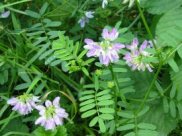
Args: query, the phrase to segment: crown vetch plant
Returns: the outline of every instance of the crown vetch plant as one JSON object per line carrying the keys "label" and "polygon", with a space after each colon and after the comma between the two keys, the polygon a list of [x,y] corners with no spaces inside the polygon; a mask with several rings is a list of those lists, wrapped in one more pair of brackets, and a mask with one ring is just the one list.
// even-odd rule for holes
{"label": "crown vetch plant", "polygon": [[182,0],[52,0],[47,2],[40,0],[33,1],[29,0],[18,0],[9,1],[5,0],[0,2],[0,136],[7,136],[90,136],[181,136],[182,104],[182,13]]}

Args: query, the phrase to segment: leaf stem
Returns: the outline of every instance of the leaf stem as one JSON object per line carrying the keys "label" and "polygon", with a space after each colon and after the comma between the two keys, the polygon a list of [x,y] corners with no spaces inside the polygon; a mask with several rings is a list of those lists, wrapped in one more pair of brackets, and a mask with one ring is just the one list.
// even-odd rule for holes
{"label": "leaf stem", "polygon": [[[115,76],[112,65],[110,65],[110,69],[112,77],[112,78],[114,81],[115,86],[114,93],[115,107],[115,124],[116,124],[118,119],[117,110],[117,103],[118,99],[117,101],[117,96],[120,91],[119,87],[119,83],[116,76]],[[126,99],[124,95],[121,93],[121,95],[122,101],[126,103]],[[116,127],[115,128],[116,130]],[[116,136],[116,133],[115,134]]]}
{"label": "leaf stem", "polygon": [[163,63],[164,62],[160,62],[159,66],[156,73],[155,74],[153,79],[148,89],[147,90],[146,95],[145,93],[144,99],[141,104],[137,112],[138,113],[142,110],[145,104],[145,102],[146,102],[149,95],[155,83],[155,81],[156,81],[162,67]]}

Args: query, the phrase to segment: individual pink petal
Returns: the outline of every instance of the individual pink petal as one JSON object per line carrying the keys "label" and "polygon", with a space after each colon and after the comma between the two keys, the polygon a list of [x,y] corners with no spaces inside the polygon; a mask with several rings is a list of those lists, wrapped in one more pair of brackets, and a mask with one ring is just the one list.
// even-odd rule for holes
{"label": "individual pink petal", "polygon": [[60,97],[56,97],[53,101],[53,105],[55,106],[59,106],[60,104],[59,105]]}
{"label": "individual pink petal", "polygon": [[145,40],[140,47],[140,52],[144,51],[147,47],[148,43],[148,42],[149,41]]}
{"label": "individual pink petal", "polygon": [[12,98],[8,100],[7,103],[7,104],[14,105],[18,102],[17,98]]}
{"label": "individual pink petal", "polygon": [[112,49],[116,50],[117,51],[118,51],[123,48],[125,48],[125,45],[120,43],[114,43],[112,47]]}
{"label": "individual pink petal", "polygon": [[105,28],[104,30],[103,28],[102,36],[104,39],[108,39],[109,37],[109,30]]}
{"label": "individual pink petal", "polygon": [[52,119],[50,119],[46,121],[45,126],[46,130],[53,130],[55,127],[56,126],[54,120]]}
{"label": "individual pink petal", "polygon": [[52,106],[52,102],[50,100],[46,100],[45,105],[47,106],[45,107],[49,107]]}
{"label": "individual pink petal", "polygon": [[87,38],[83,41],[88,45],[91,45],[95,42],[91,39]]}

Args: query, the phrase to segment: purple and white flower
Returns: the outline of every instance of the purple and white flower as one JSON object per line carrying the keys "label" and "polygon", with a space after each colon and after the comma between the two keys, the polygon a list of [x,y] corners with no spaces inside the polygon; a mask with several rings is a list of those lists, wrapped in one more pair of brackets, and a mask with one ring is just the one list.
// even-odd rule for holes
{"label": "purple and white flower", "polygon": [[145,71],[145,69],[148,69],[150,73],[151,72],[153,71],[151,67],[152,67],[151,64],[149,64],[143,61],[144,56],[145,57],[149,57],[152,55],[144,49],[151,48],[150,45],[151,47],[150,42],[145,40],[140,47],[138,47],[139,43],[138,39],[137,38],[133,39],[133,40],[133,41],[131,45],[126,47],[127,48],[131,51],[129,52],[127,52],[124,57],[124,59],[128,65],[128,66],[132,67],[132,70],[136,70],[136,69],[140,71],[140,70]]}
{"label": "purple and white flower", "polygon": [[51,130],[55,129],[55,127],[59,125],[63,125],[63,119],[68,117],[68,113],[66,113],[65,109],[61,108],[59,103],[60,99],[60,97],[56,97],[53,101],[54,102],[52,102],[48,100],[46,100],[45,105],[46,106],[38,105],[36,108],[39,112],[40,117],[35,121],[36,126],[38,124],[40,124],[43,128],[44,126],[46,130]]}
{"label": "purple and white flower", "polygon": [[100,63],[105,65],[107,66],[111,63],[116,62],[120,59],[119,58],[118,52],[121,51],[119,50],[125,47],[123,44],[114,41],[118,38],[119,34],[119,33],[114,27],[111,31],[107,29],[103,29],[102,36],[104,40],[101,42],[95,42],[91,39],[85,39],[86,46],[85,44],[84,48],[88,50],[87,55],[87,57],[99,57]]}
{"label": "purple and white flower", "polygon": [[0,14],[0,18],[8,18],[10,14],[10,11],[5,11]]}
{"label": "purple and white flower", "polygon": [[78,22],[82,28],[84,28],[87,22],[88,23],[89,23],[89,19],[94,18],[94,15],[92,15],[96,12],[88,11],[86,12],[85,12],[84,16],[80,18]]}
{"label": "purple and white flower", "polygon": [[21,95],[17,97],[10,98],[7,102],[9,105],[13,106],[13,109],[11,110],[18,111],[20,114],[25,115],[26,115],[32,112],[32,111],[36,106],[36,102],[37,102],[41,101],[38,99],[40,98],[31,94],[24,94],[22,95]]}

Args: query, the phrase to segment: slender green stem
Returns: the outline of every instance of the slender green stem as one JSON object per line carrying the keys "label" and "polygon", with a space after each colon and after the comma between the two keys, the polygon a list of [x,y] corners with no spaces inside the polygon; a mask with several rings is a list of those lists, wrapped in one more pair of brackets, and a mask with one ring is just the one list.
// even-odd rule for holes
{"label": "slender green stem", "polygon": [[134,0],[136,1],[137,8],[138,6],[139,13],[143,22],[144,25],[148,33],[150,38],[152,41],[154,48],[157,50],[156,44],[155,44],[153,35],[152,34],[149,27],[145,18],[142,10],[139,4],[138,0]]}
{"label": "slender green stem", "polygon": [[70,86],[70,87],[79,92],[81,88],[81,86],[74,81],[72,80],[63,73],[59,68],[55,67],[54,70],[57,72],[55,73],[60,73],[56,75],[61,78],[64,82]]}
{"label": "slender green stem", "polygon": [[139,20],[140,16],[139,14],[135,19],[128,27],[128,29],[132,28],[135,23]]}
{"label": "slender green stem", "polygon": [[13,135],[26,136],[32,136],[32,134],[25,133],[21,132],[20,132],[13,131],[9,132],[1,136],[8,136]]}
{"label": "slender green stem", "polygon": [[23,11],[15,9],[15,8],[8,7],[6,8],[12,11],[20,14],[27,15],[27,13]]}
{"label": "slender green stem", "polygon": [[126,99],[122,92],[120,92],[118,79],[117,78],[114,73],[112,65],[110,65],[110,69],[112,77],[113,78],[116,89],[114,90],[116,90],[115,92],[116,94],[115,95],[116,97],[119,92],[121,95],[122,101],[126,103],[127,103],[126,100]]}
{"label": "slender green stem", "polygon": [[[114,93],[115,107],[115,125],[118,121],[117,108],[117,100],[118,102],[117,97],[119,93],[121,94],[122,101],[126,103],[126,99],[124,95],[120,92],[119,86],[119,83],[117,78],[114,73],[112,65],[110,65],[110,69],[112,77],[112,78],[114,81],[115,86]],[[116,133],[115,134],[116,136]]]}
{"label": "slender green stem", "polygon": [[86,0],[81,6],[79,10],[82,10],[87,4],[90,0]]}
{"label": "slender green stem", "polygon": [[23,0],[19,1],[12,3],[0,6],[0,10],[4,8],[6,8],[14,5],[21,4],[22,3],[32,1],[30,0]]}
{"label": "slender green stem", "polygon": [[[159,66],[156,73],[155,74],[153,79],[149,87],[146,92],[146,93],[144,97],[144,99],[141,104],[139,110],[138,108],[137,113],[141,111],[143,108],[152,89],[155,83],[155,81],[156,81],[161,69],[163,64],[164,64],[162,58],[161,54],[158,54],[159,62]],[[149,35],[151,40],[152,40],[153,45],[156,51],[157,51],[157,47],[154,41],[154,38],[150,30],[144,15],[139,3],[138,0],[135,0],[142,20],[147,32],[148,32]]]}
{"label": "slender green stem", "polygon": [[149,87],[146,92],[145,97],[144,95],[144,100],[142,102],[139,109],[138,109],[137,113],[141,111],[142,110],[144,106],[151,91],[155,83],[155,81],[156,81],[162,67],[163,63],[162,61],[159,65],[159,66],[156,73],[155,74],[153,79]]}

